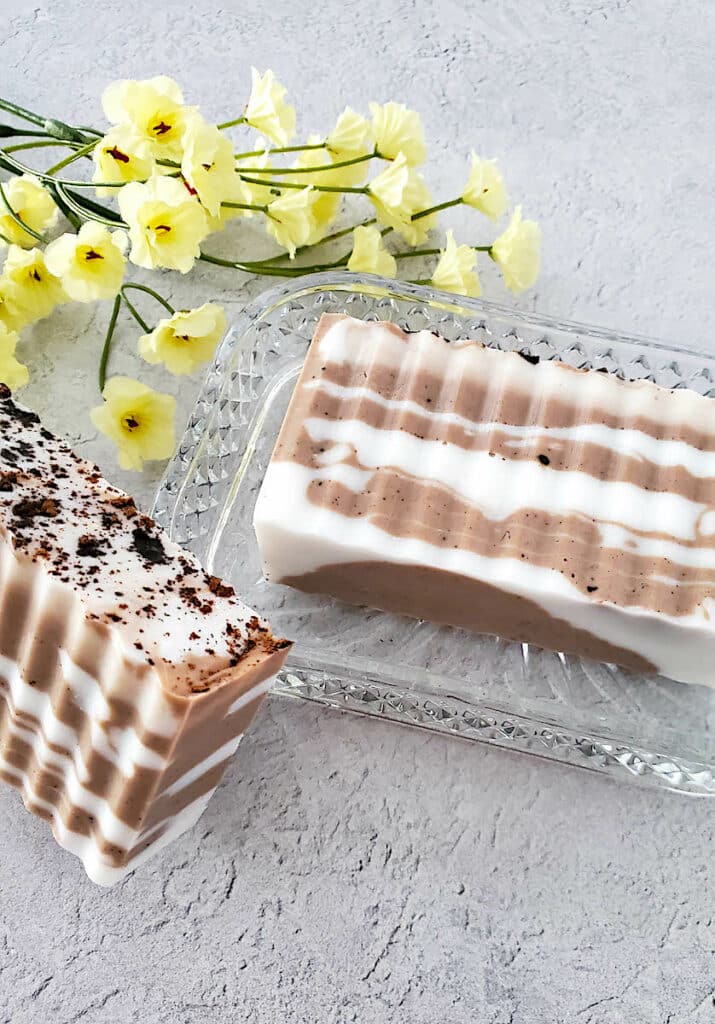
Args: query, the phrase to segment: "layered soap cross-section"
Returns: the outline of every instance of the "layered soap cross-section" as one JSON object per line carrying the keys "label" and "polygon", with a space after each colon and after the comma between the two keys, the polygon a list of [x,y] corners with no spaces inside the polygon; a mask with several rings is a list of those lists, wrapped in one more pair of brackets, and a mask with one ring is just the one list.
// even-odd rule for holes
{"label": "layered soap cross-section", "polygon": [[474,341],[449,341],[430,332],[405,333],[393,324],[363,322],[339,315],[324,315],[319,324],[291,402],[255,509],[255,526],[267,577],[272,581],[362,604],[706,685],[715,681],[715,402],[688,390],[670,391],[647,381],[626,382],[609,374],[495,349]]}
{"label": "layered soap cross-section", "polygon": [[205,807],[283,658],[289,644],[272,636],[270,629],[217,578],[207,575],[192,555],[172,543],[151,519],[139,513],[131,498],[102,479],[99,472],[41,426],[36,415],[13,403],[8,389],[0,384],[0,777],[20,790],[27,808],[49,821],[58,843],[80,857],[92,880],[109,885],[194,823]]}

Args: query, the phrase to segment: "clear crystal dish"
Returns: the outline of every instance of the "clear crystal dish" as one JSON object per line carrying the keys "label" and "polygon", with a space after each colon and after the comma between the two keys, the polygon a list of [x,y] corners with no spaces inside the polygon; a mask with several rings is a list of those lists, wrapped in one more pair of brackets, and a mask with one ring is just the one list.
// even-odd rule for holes
{"label": "clear crystal dish", "polygon": [[177,541],[194,551],[211,571],[232,581],[246,601],[270,618],[274,631],[297,640],[287,665],[275,685],[274,694],[313,700],[330,707],[497,745],[690,794],[715,795],[715,690],[625,672],[615,667],[377,611],[350,607],[328,597],[305,594],[263,581],[252,523],[254,505],[279,429],[317,321],[323,312],[344,312],[363,319],[390,320],[409,330],[431,329],[450,339],[470,337],[503,349],[515,349],[580,367],[603,367],[626,378],[646,378],[669,388],[689,388],[715,398],[715,358],[705,353],[536,316],[403,283],[339,272],[300,278],[273,289],[251,304],[223,339],[180,444],[159,489],[153,513]]}

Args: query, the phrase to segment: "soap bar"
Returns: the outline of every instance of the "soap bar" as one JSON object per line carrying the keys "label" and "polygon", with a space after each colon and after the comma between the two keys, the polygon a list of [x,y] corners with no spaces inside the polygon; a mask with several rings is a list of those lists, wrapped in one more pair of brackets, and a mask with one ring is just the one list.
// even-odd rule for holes
{"label": "soap bar", "polygon": [[449,341],[430,332],[406,333],[394,325],[325,314],[318,325],[263,483],[255,511],[255,527],[267,579],[311,592],[323,592],[351,602],[486,633],[689,682],[713,685],[715,672],[715,401],[687,390],[670,391],[647,381],[626,382],[607,372],[587,371],[470,341]]}
{"label": "soap bar", "polygon": [[112,884],[193,824],[201,814],[287,651],[288,643],[273,637],[267,625],[238,600],[231,587],[204,572],[193,555],[174,544],[150,518],[140,514],[131,498],[102,479],[100,472],[41,426],[35,414],[13,403],[9,390],[0,384],[0,777],[20,790],[26,807],[48,821],[59,844],[80,857],[89,876],[98,884]]}

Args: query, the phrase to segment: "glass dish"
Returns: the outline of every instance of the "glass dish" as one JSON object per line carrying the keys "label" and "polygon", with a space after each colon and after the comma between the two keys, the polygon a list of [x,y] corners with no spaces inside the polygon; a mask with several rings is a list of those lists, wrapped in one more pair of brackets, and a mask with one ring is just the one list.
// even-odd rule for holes
{"label": "glass dish", "polygon": [[245,600],[269,618],[275,631],[298,641],[274,688],[275,695],[305,698],[335,708],[497,745],[690,794],[715,795],[715,690],[622,672],[615,667],[375,611],[349,607],[329,597],[309,595],[263,581],[252,523],[253,506],[280,426],[317,321],[323,312],[344,312],[360,318],[390,320],[409,330],[431,329],[450,339],[469,337],[503,349],[517,349],[580,367],[602,367],[628,378],[646,378],[670,388],[687,387],[715,397],[715,357],[567,322],[560,322],[381,278],[333,273],[300,278],[267,292],[247,308],[222,342],[179,447],[159,489],[153,513],[177,541],[192,549],[210,570],[233,582]]}

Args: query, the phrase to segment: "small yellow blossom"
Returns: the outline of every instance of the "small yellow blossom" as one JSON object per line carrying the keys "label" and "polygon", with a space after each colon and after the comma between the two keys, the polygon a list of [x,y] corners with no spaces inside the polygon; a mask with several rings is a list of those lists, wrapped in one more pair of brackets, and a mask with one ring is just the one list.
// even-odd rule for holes
{"label": "small yellow blossom", "polygon": [[473,297],[478,297],[481,293],[481,285],[476,269],[476,262],[477,256],[474,248],[466,245],[457,245],[454,238],[452,231],[447,231],[447,243],[433,272],[432,279],[432,284],[439,289]]}
{"label": "small yellow blossom", "polygon": [[208,124],[196,116],[189,122],[184,137],[184,152],[182,162],[182,174],[202,203],[212,216],[218,216],[221,208],[221,202],[228,199],[235,188],[236,171],[233,146],[229,138],[212,125]]}
{"label": "small yellow blossom", "polygon": [[114,377],[107,382],[103,392],[104,404],[91,410],[90,416],[96,428],[117,445],[119,465],[125,469],[142,470],[144,460],[166,459],[172,454],[175,444],[174,425],[176,402],[172,396],[154,391],[138,381],[125,377]]}
{"label": "small yellow blossom", "polygon": [[[3,188],[7,202],[18,217],[30,228],[40,234],[52,226],[57,219],[59,212],[52,198],[36,176],[28,173],[19,177],[15,177],[4,183]],[[38,241],[20,226],[12,217],[4,202],[0,200],[0,244],[13,244],[32,249]]]}
{"label": "small yellow blossom", "polygon": [[0,321],[0,381],[13,391],[23,386],[28,382],[29,376],[27,367],[18,361],[15,356],[15,351],[18,339],[17,334],[8,328]]}
{"label": "small yellow blossom", "polygon": [[430,215],[415,222],[411,220],[413,214],[429,206],[431,199],[429,192],[420,175],[409,167],[404,154],[398,154],[394,161],[386,167],[384,171],[368,184],[368,193],[374,204],[379,222],[391,227],[399,233],[411,244],[415,244],[423,239],[434,222],[434,216]]}
{"label": "small yellow blossom", "polygon": [[538,278],[540,267],[540,227],[534,220],[522,220],[521,205],[515,209],[507,229],[496,239],[491,248],[491,255],[501,268],[506,286],[514,293],[522,292],[533,285]]}
{"label": "small yellow blossom", "polygon": [[18,330],[49,315],[58,304],[65,301],[66,297],[60,282],[47,268],[43,253],[40,249],[26,250],[17,246],[10,246],[0,279],[3,298],[3,320],[10,329]]}
{"label": "small yellow blossom", "polygon": [[186,186],[177,179],[155,176],[145,184],[134,182],[122,187],[119,196],[119,207],[123,218],[129,226],[129,236],[132,246],[129,259],[139,266],[149,269],[159,267],[178,270],[184,273],[190,271],[200,251],[200,244],[209,232],[209,225],[206,214],[197,199],[191,196]]}
{"label": "small yellow blossom", "polygon": [[252,68],[252,89],[245,112],[245,120],[251,126],[264,134],[279,146],[287,145],[295,133],[295,109],[283,100],[287,90],[276,80],[272,71],[268,69],[262,77],[256,68]]}
{"label": "small yellow blossom", "polygon": [[[315,172],[309,172],[311,167],[325,166],[331,163],[330,155],[320,148],[303,151],[294,164],[295,172],[289,176],[292,182],[308,185],[338,185],[336,178],[341,169]],[[311,208],[315,224],[307,244],[312,246],[322,239],[337,216],[342,197],[340,193],[324,192],[313,189]],[[311,145],[319,141],[319,136],[310,135],[307,143]]]}
{"label": "small yellow blossom", "polygon": [[[121,125],[113,128],[99,141],[93,152],[95,167],[92,180],[96,182],[123,183],[139,180],[146,180],[152,173],[154,165],[149,142],[140,136],[129,126]],[[100,186],[95,190],[99,196],[115,195],[117,188],[104,188]]]}
{"label": "small yellow blossom", "polygon": [[197,309],[177,312],[169,318],[161,320],[154,330],[139,340],[139,353],[150,364],[163,363],[170,372],[179,375],[189,374],[211,358],[226,328],[226,320],[223,308],[208,302]]}
{"label": "small yellow blossom", "polygon": [[340,114],[334,128],[328,136],[326,142],[326,147],[336,161],[342,161],[367,151],[367,141],[370,135],[370,123],[366,118],[348,107]]}
{"label": "small yellow blossom", "polygon": [[353,236],[353,249],[347,264],[348,271],[358,271],[376,274],[391,278],[396,276],[397,265],[395,258],[388,252],[383,243],[381,233],[376,226],[359,226],[354,229]]}
{"label": "small yellow blossom", "polygon": [[[241,195],[238,201],[259,206],[265,206],[277,197],[272,190],[275,186],[259,184],[252,182],[246,182],[241,179]],[[248,167],[253,171],[260,171],[260,174],[252,173],[247,175],[253,179],[261,177],[263,173],[269,174],[271,169],[271,163],[268,153],[264,151],[260,157],[250,157],[243,161],[239,161],[236,165],[237,172],[240,176],[242,167]],[[252,216],[251,211],[246,211],[247,215]]]}
{"label": "small yellow blossom", "polygon": [[301,190],[293,190],[277,199],[269,205],[266,226],[269,233],[293,258],[297,247],[307,245],[316,226],[313,211],[313,189],[309,187]]}
{"label": "small yellow blossom", "polygon": [[471,168],[469,178],[462,196],[463,201],[468,205],[481,211],[490,219],[495,222],[504,214],[508,202],[504,180],[494,161],[479,158],[473,151],[471,161]]}
{"label": "small yellow blossom", "polygon": [[369,104],[372,115],[372,132],[377,150],[383,157],[393,160],[402,152],[410,166],[416,166],[424,161],[426,154],[423,128],[419,114],[396,102],[389,102],[381,106],[375,103]]}
{"label": "small yellow blossom", "polygon": [[89,221],[82,225],[78,234],[65,234],[48,245],[45,254],[45,262],[48,269],[55,277],[60,279],[65,292],[73,301],[88,302],[115,297],[122,284],[125,270],[124,250],[126,246],[126,234],[122,231],[111,231],[97,222]]}
{"label": "small yellow blossom", "polygon": [[177,83],[167,76],[158,76],[144,81],[123,80],[112,83],[105,89],[102,99],[103,109],[109,121],[114,124],[131,126],[139,137],[150,142],[153,155],[158,158],[177,160],[181,158],[182,138],[188,118],[193,112],[183,105],[183,96]]}

